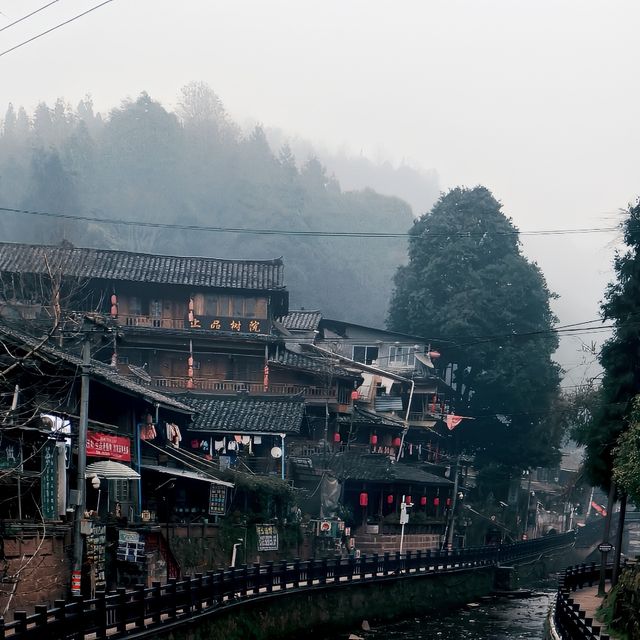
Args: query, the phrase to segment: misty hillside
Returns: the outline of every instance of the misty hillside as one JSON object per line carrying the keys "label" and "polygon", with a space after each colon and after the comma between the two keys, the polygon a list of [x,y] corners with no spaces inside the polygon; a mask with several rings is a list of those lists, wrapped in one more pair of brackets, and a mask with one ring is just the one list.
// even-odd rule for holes
{"label": "misty hillside", "polygon": [[[372,190],[345,191],[315,156],[297,160],[288,146],[273,149],[260,126],[245,135],[229,117],[218,97],[207,86],[194,82],[182,90],[179,106],[174,114],[143,92],[135,101],[127,101],[104,117],[95,113],[89,98],[72,109],[59,99],[53,107],[41,103],[32,114],[10,105],[5,115],[0,142],[0,206],[37,211],[87,215],[95,217],[223,227],[294,230],[407,232],[414,219],[409,205],[398,198],[380,195]],[[329,316],[374,325],[383,325],[396,266],[405,261],[406,245],[404,239],[366,239],[200,232],[70,221],[3,212],[0,217],[0,237],[8,241],[55,243],[65,239],[76,245],[183,255],[205,255],[226,258],[269,258],[283,256],[292,307],[320,308]],[[362,174],[362,161],[351,169]]]}

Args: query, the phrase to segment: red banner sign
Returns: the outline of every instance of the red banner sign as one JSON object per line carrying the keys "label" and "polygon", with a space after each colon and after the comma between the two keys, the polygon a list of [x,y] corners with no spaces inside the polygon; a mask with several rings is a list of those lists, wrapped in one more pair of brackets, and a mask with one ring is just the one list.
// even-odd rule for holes
{"label": "red banner sign", "polygon": [[100,457],[108,458],[114,460],[130,462],[131,458],[130,439],[126,437],[116,436],[94,432],[89,432],[87,438],[87,456]]}

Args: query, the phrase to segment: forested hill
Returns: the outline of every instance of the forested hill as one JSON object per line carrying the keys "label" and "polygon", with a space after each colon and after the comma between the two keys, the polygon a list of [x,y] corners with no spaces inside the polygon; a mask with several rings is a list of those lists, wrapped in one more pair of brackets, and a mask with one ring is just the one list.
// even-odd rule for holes
{"label": "forested hill", "polygon": [[[134,101],[127,101],[104,117],[94,112],[90,99],[71,109],[61,100],[51,107],[41,103],[31,115],[22,108],[9,106],[4,119],[0,144],[0,207],[189,225],[295,230],[407,232],[414,220],[409,205],[397,198],[380,195],[369,189],[345,192],[319,161],[313,157],[297,162],[288,146],[272,150],[260,126],[246,134],[230,119],[216,95],[205,85],[194,83],[184,88],[175,114],[144,93]],[[395,270],[406,258],[406,242],[402,239],[366,239],[199,232],[68,221],[0,212],[0,237],[7,241],[55,243],[65,239],[76,245],[183,255],[203,255],[227,258],[261,258],[284,257],[286,280],[294,307],[320,308],[330,317],[383,326]]]}

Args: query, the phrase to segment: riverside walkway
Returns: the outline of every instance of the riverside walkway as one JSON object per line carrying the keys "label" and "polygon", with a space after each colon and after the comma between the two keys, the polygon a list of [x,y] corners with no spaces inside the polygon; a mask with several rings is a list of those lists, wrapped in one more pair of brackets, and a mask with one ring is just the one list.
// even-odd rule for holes
{"label": "riverside walkway", "polygon": [[298,559],[198,574],[180,581],[172,580],[166,584],[154,583],[150,588],[140,584],[130,591],[122,588],[110,593],[101,592],[91,599],[75,597],[69,601],[57,600],[54,607],[38,606],[34,614],[16,611],[13,622],[6,622],[0,618],[0,639],[9,638],[19,640],[106,639],[115,640],[126,637],[155,638],[164,633],[174,632],[182,627],[201,623],[232,608],[237,611],[248,607],[269,609],[275,601],[285,596],[337,589],[350,589],[360,585],[374,585],[386,590],[391,583],[410,581],[423,577],[440,580],[475,570],[485,571],[497,566],[538,558],[546,553],[572,546],[575,539],[574,531],[562,534],[499,546],[438,551],[412,552],[344,558],[302,561]]}
{"label": "riverside walkway", "polygon": [[[583,565],[567,568],[560,582],[553,612],[553,626],[551,636],[556,639],[569,640],[610,640],[606,626],[596,620],[596,612],[604,599],[598,595],[598,586],[600,571],[600,566],[593,563],[589,565]],[[608,566],[606,570],[607,580],[606,585],[609,589],[612,566]]]}

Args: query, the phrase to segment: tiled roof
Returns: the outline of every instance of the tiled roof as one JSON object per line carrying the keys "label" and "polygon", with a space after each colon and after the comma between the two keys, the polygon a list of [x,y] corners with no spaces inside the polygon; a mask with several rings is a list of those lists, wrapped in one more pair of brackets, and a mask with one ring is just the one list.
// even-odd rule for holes
{"label": "tiled roof", "polygon": [[[90,366],[90,375],[95,379],[100,380],[118,388],[131,392],[149,399],[150,402],[156,402],[165,407],[192,414],[192,409],[174,398],[167,396],[136,382],[131,379],[121,375],[117,371],[105,364],[93,359]],[[82,366],[82,359],[76,355],[49,343],[45,343],[41,345],[43,338],[36,338],[4,324],[0,324],[0,339],[12,340],[16,345],[24,345],[30,349],[38,347],[33,356],[49,362],[63,362],[68,365],[78,368]]]}
{"label": "tiled roof", "polygon": [[294,331],[316,331],[322,318],[322,313],[318,310],[292,310],[280,320],[286,329]]}
{"label": "tiled roof", "polygon": [[[423,470],[422,468],[406,463],[393,463],[388,455],[378,454],[367,454],[344,452],[332,454],[329,458],[327,466],[340,480],[351,480],[393,483],[398,482],[410,484],[431,485],[451,485],[451,481]],[[314,467],[321,467],[325,458],[321,455],[313,458]]]}
{"label": "tiled roof", "polygon": [[277,359],[270,360],[270,364],[283,366],[311,372],[317,374],[324,374],[334,376],[352,378],[356,378],[360,377],[359,372],[348,370],[336,364],[327,358],[320,356],[309,356],[293,352],[288,349],[284,349],[279,352]]}
{"label": "tiled roof", "polygon": [[284,396],[264,397],[186,394],[178,396],[180,400],[197,412],[191,427],[194,430],[213,432],[246,433],[299,433],[304,413],[304,398],[300,396]]}
{"label": "tiled roof", "polygon": [[122,281],[227,288],[240,288],[258,290],[280,290],[284,288],[284,268],[282,259],[264,260],[227,260],[203,257],[183,257],[137,253],[102,249],[74,248],[55,246],[0,243],[0,271],[8,272],[46,274],[49,268],[54,272],[59,270],[67,276]]}

